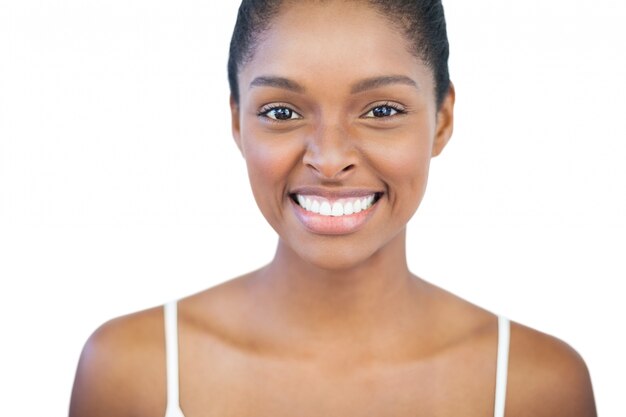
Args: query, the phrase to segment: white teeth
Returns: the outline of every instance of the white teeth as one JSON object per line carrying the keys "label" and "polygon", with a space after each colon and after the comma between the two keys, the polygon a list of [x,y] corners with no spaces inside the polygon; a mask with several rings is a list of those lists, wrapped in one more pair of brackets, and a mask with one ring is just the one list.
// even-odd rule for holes
{"label": "white teeth", "polygon": [[315,213],[320,213],[320,203],[316,200],[314,200],[311,205],[310,210],[311,211]]}
{"label": "white teeth", "polygon": [[344,214],[344,209],[343,205],[339,202],[335,202],[332,207],[332,213],[331,211],[332,216],[343,216]]}
{"label": "white teeth", "polygon": [[376,196],[372,194],[372,195],[360,198],[345,198],[337,201],[331,202],[322,197],[310,196],[296,195],[296,199],[299,205],[306,210],[311,212],[325,216],[333,216],[337,217],[355,214],[368,209],[373,205]]}

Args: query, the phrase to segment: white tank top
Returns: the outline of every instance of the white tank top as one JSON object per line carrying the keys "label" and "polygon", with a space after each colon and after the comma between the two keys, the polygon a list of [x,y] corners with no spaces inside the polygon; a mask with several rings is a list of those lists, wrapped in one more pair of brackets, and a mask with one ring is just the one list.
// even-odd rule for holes
{"label": "white tank top", "polygon": [[[165,336],[166,351],[167,405],[165,417],[185,417],[180,407],[179,394],[178,346],[177,313],[177,302],[173,301],[164,305],[164,314]],[[510,324],[508,319],[498,315],[498,341],[495,396],[494,417],[504,417],[507,378],[510,332]]]}

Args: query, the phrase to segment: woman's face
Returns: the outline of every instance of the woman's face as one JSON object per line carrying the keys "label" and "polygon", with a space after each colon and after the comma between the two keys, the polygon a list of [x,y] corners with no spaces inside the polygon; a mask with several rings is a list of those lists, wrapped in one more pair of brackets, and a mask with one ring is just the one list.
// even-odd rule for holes
{"label": "woman's face", "polygon": [[452,131],[453,93],[437,112],[434,81],[430,69],[409,52],[407,41],[386,19],[368,6],[357,2],[333,1],[322,3],[286,3],[256,48],[252,59],[241,69],[238,77],[240,92],[239,106],[232,104],[234,137],[246,161],[253,193],[261,211],[280,237],[280,242],[302,258],[322,268],[340,269],[358,265],[385,248],[395,239],[404,239],[404,228],[419,205],[426,187],[430,158],[442,150]]}

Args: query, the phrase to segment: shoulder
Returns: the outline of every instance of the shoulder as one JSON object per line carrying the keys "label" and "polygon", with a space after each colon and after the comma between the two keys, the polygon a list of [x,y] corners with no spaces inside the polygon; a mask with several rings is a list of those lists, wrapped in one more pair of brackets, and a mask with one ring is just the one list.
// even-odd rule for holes
{"label": "shoulder", "polygon": [[[511,321],[506,404],[506,415],[520,417],[566,417],[593,417],[597,416],[589,371],[583,359],[578,352],[562,340]],[[469,333],[472,337],[464,339],[472,342],[472,349],[484,348],[488,352],[497,337],[497,325],[493,314],[451,294],[436,288],[439,302],[447,307],[439,317],[447,317],[446,328],[479,329]]]}
{"label": "shoulder", "polygon": [[94,416],[158,415],[160,409],[165,410],[165,356],[162,306],[110,320],[98,328],[88,339],[81,354],[74,384],[70,408],[70,417]]}
{"label": "shoulder", "polygon": [[592,417],[596,416],[595,405],[589,372],[583,359],[570,345],[556,338],[516,323],[511,323],[511,332],[507,397],[507,414],[519,416],[545,416]]}

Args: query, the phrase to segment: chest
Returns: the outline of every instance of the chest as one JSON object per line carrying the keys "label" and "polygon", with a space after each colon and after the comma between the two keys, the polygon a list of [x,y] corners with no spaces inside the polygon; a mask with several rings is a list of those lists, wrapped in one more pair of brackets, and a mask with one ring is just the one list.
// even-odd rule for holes
{"label": "chest", "polygon": [[370,417],[392,416],[396,417],[443,416],[493,416],[495,381],[495,355],[487,355],[483,352],[461,352],[409,363],[385,364],[371,364],[366,367],[355,367],[350,358],[322,363],[280,359],[252,357],[226,349],[215,348],[211,354],[205,351],[200,361],[199,353],[182,356],[180,362],[180,403],[186,417]]}

